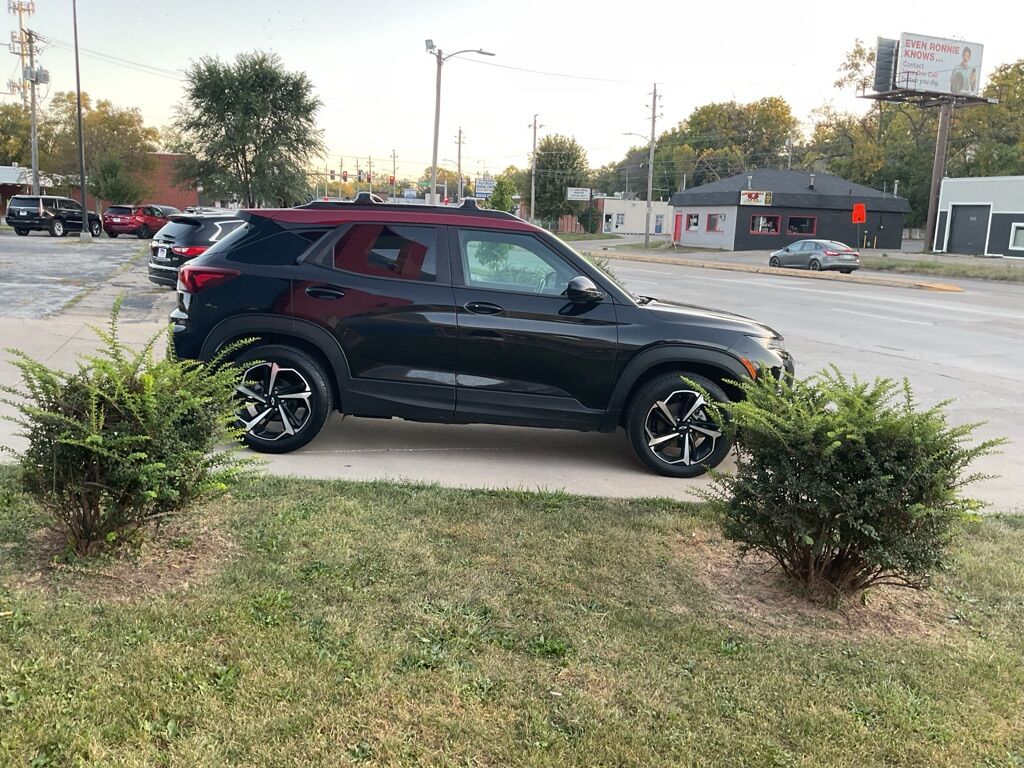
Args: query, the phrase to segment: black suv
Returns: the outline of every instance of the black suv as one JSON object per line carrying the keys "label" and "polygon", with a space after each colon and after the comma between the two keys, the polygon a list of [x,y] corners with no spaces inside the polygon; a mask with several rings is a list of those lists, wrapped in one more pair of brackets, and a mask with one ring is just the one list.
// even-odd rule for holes
{"label": "black suv", "polygon": [[639,458],[655,472],[676,477],[695,477],[724,459],[732,441],[715,425],[703,396],[681,377],[686,376],[719,402],[738,395],[733,382],[745,377],[792,375],[793,365],[778,333],[765,325],[736,315],[634,295],[551,234],[509,214],[477,210],[472,199],[461,208],[388,205],[360,196],[355,203],[314,202],[300,208],[240,212],[246,223],[179,270],[178,307],[171,314],[176,355],[207,361],[231,343],[253,336],[260,340],[236,356],[245,371],[237,415],[250,448],[281,453],[304,446],[318,433],[332,411],[358,416],[455,423],[484,423],[608,431],[624,426]]}
{"label": "black suv", "polygon": [[244,223],[232,212],[218,212],[198,214],[175,214],[170,217],[168,223],[159,229],[150,244],[151,258],[148,267],[149,280],[159,285],[176,288],[178,268],[184,263],[202,254],[212,245],[228,235]]}
{"label": "black suv", "polygon": [[[12,227],[17,235],[24,236],[31,231],[47,231],[51,236],[61,237],[72,231],[81,231],[83,227],[83,213],[81,203],[66,197],[47,195],[16,195],[9,200],[5,222]],[[99,237],[102,231],[102,221],[99,215],[93,212],[88,212],[88,230],[95,237]]]}

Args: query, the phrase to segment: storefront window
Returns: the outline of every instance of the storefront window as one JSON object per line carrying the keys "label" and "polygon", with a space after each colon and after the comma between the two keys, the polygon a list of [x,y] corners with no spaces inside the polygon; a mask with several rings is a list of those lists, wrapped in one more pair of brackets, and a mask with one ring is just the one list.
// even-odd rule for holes
{"label": "storefront window", "polygon": [[699,214],[695,213],[687,214],[686,225],[686,231],[697,231],[699,228]]}
{"label": "storefront window", "polygon": [[788,219],[787,234],[794,235],[814,235],[816,232],[816,217],[812,216],[790,216]]}
{"label": "storefront window", "polygon": [[1024,223],[1013,223],[1010,240],[1010,249],[1012,250],[1024,252]]}
{"label": "storefront window", "polygon": [[725,214],[709,213],[707,216],[707,220],[706,231],[720,233],[724,231],[723,224],[725,218]]}
{"label": "storefront window", "polygon": [[751,225],[750,230],[751,234],[779,234],[781,225],[781,217],[776,215],[755,215],[751,217]]}

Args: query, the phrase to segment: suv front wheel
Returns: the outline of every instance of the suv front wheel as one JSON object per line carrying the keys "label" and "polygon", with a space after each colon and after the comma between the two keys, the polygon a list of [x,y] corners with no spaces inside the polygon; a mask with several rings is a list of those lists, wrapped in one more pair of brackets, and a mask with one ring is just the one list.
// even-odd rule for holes
{"label": "suv front wheel", "polygon": [[49,234],[53,237],[63,237],[66,233],[65,223],[59,219],[53,219],[49,226]]}
{"label": "suv front wheel", "polygon": [[[627,409],[626,430],[637,457],[646,465],[659,474],[680,478],[698,477],[724,460],[733,444],[732,435],[713,420],[711,406],[716,406],[725,418],[728,398],[720,386],[701,376],[678,372],[658,375],[640,387],[631,399]],[[715,402],[708,403],[708,396]]]}
{"label": "suv front wheel", "polygon": [[286,453],[307,445],[320,431],[332,410],[331,389],[320,365],[303,352],[283,345],[265,345],[246,350],[236,361],[244,373],[242,383],[237,387],[238,405],[237,415],[245,444],[256,451],[270,453]]}

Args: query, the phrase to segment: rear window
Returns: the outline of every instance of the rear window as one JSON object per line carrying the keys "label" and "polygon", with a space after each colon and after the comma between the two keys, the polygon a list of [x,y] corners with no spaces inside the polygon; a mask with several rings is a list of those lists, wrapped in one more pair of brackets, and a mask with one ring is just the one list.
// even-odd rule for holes
{"label": "rear window", "polygon": [[28,208],[37,209],[39,205],[39,198],[23,197],[15,196],[10,199],[8,207],[11,209]]}
{"label": "rear window", "polygon": [[105,211],[105,215],[121,216],[124,215],[131,215],[133,211],[133,208],[129,206],[111,206]]}
{"label": "rear window", "polygon": [[159,234],[162,238],[166,237],[176,242],[184,243],[187,240],[195,240],[202,228],[200,222],[170,221],[161,228]]}
{"label": "rear window", "polygon": [[836,248],[842,250],[853,250],[850,246],[838,241],[829,241],[825,244],[829,247]]}
{"label": "rear window", "polygon": [[228,261],[251,264],[282,265],[293,264],[308,249],[328,232],[329,228],[285,228],[275,221],[258,217],[248,222],[235,222],[236,227],[232,232],[213,244],[206,254],[220,254]]}
{"label": "rear window", "polygon": [[180,210],[172,206],[157,206],[158,210],[161,211],[164,216],[168,216],[180,213]]}

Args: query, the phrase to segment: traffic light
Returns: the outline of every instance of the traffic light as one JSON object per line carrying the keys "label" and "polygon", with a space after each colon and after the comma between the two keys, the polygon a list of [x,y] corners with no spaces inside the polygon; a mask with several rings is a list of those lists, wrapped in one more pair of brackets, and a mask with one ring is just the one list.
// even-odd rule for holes
{"label": "traffic light", "polygon": [[372,182],[372,177],[370,173],[368,171],[366,175],[366,180],[368,183]]}
{"label": "traffic light", "polygon": [[332,182],[336,180],[335,172],[332,168],[332,170],[330,170],[330,181],[332,181]]}
{"label": "traffic light", "polygon": [[358,172],[358,181],[361,182],[365,181],[365,178],[364,171],[360,170]]}
{"label": "traffic light", "polygon": [[395,183],[395,177],[396,176],[393,175],[389,176],[389,181],[388,183],[393,186]]}
{"label": "traffic light", "polygon": [[346,171],[342,171],[341,175],[342,181],[347,183],[348,179],[348,172]]}

